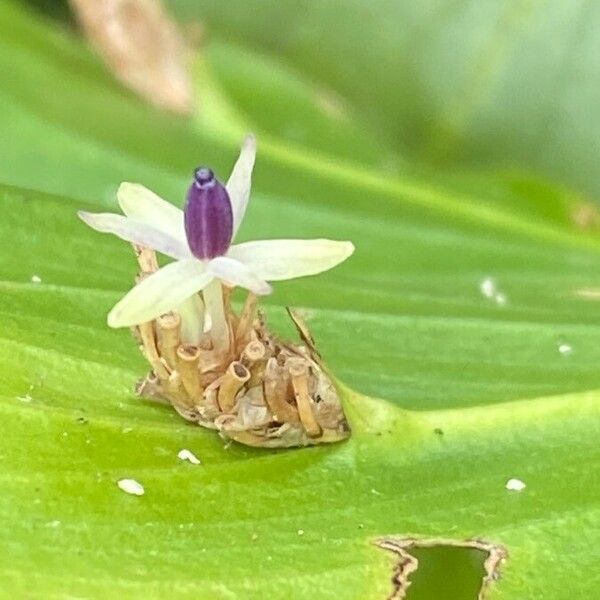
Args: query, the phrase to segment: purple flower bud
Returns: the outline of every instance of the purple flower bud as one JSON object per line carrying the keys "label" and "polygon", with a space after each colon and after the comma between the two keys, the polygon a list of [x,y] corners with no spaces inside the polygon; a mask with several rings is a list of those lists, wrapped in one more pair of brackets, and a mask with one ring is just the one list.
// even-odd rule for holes
{"label": "purple flower bud", "polygon": [[211,259],[224,254],[230,246],[233,228],[233,219],[230,198],[225,188],[215,177],[213,171],[205,167],[199,167],[194,174],[194,181],[188,190],[186,203],[184,211],[184,221],[187,240],[191,251],[198,259]]}

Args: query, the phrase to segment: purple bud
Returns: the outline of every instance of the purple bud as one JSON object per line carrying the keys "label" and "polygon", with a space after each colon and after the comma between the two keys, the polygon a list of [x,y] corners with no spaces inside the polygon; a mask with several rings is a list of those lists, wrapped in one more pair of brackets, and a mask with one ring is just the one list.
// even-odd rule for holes
{"label": "purple bud", "polygon": [[230,246],[233,228],[233,219],[230,198],[225,188],[215,177],[213,171],[205,167],[199,167],[194,174],[194,181],[188,190],[186,203],[184,211],[184,221],[187,240],[191,251],[198,259],[211,259],[224,254]]}

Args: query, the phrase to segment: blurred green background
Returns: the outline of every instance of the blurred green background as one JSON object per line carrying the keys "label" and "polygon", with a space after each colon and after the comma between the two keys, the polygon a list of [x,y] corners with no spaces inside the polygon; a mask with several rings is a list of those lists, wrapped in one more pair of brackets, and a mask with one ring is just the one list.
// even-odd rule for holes
{"label": "blurred green background", "polygon": [[[309,146],[401,173],[427,168],[429,173],[467,169],[496,171],[512,177],[537,175],[567,186],[587,199],[600,199],[597,166],[600,160],[600,4],[584,0],[427,0],[420,2],[389,0],[321,0],[314,2],[303,0],[172,0],[167,5],[188,33],[195,23],[202,27],[201,49],[207,52],[233,102],[244,109],[256,127],[264,128],[283,140]],[[364,135],[360,147],[331,130],[335,127],[319,116],[320,110],[348,121]],[[66,1],[31,0],[29,4],[62,20],[72,21]],[[239,51],[243,47],[245,81],[239,81]],[[306,107],[307,81],[314,106]],[[281,101],[273,107],[272,91]]]}

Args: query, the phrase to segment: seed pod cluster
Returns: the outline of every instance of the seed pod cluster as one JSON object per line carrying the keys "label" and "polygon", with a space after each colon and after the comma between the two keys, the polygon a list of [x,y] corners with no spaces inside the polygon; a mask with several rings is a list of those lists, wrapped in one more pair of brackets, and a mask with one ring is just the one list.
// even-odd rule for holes
{"label": "seed pod cluster", "polygon": [[351,435],[336,388],[324,369],[309,331],[299,316],[289,311],[303,343],[295,344],[280,341],[268,331],[263,315],[258,312],[256,297],[249,293],[241,313],[235,314],[228,297],[224,299],[230,331],[230,344],[226,353],[214,348],[208,335],[195,345],[181,343],[179,314],[173,312],[134,328],[142,352],[150,364],[151,372],[137,384],[137,394],[151,399],[166,401],[185,419],[219,432],[221,436],[251,446],[270,448],[306,446],[341,441]]}

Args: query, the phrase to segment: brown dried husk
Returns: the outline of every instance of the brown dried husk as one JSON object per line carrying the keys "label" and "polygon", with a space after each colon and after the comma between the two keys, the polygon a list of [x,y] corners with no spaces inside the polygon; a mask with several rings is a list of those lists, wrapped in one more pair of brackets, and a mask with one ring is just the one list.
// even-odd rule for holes
{"label": "brown dried husk", "polygon": [[157,0],[69,0],[86,35],[108,65],[114,76],[149,102],[159,107],[179,114],[190,115],[194,107],[194,98],[187,45],[178,25],[169,16],[162,3]]}
{"label": "brown dried husk", "polygon": [[[135,387],[140,396],[169,403],[184,419],[218,431],[221,437],[251,446],[270,448],[302,447],[340,441],[350,437],[350,428],[344,414],[338,391],[325,370],[311,334],[299,314],[292,310],[288,312],[298,331],[302,343],[296,344],[281,341],[268,331],[263,314],[256,310],[257,298],[250,293],[240,314],[234,313],[229,301],[231,290],[224,287],[224,303],[230,330],[229,351],[220,354],[212,348],[210,337],[206,335],[197,346],[182,344],[179,336],[180,320],[176,313],[170,313],[135,328],[134,332],[152,369]],[[135,248],[142,271],[138,280],[156,269],[154,253],[146,249]]]}

